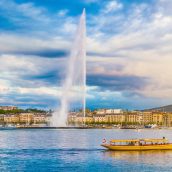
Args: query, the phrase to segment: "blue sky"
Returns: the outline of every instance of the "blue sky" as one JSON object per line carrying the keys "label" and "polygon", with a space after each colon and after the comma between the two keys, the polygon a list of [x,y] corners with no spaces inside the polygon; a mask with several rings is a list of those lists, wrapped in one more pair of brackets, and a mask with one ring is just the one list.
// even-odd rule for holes
{"label": "blue sky", "polygon": [[172,62],[172,4],[171,0],[71,0],[73,1],[65,0],[0,0],[0,105],[15,105],[26,108],[31,107],[46,108],[46,109],[58,107],[61,94],[61,81],[64,75],[65,70],[65,66],[75,33],[80,14],[82,13],[83,8],[86,8],[87,18],[87,107],[92,108],[111,108],[140,109],[154,107],[172,103],[172,83],[171,76],[172,70],[171,66]]}

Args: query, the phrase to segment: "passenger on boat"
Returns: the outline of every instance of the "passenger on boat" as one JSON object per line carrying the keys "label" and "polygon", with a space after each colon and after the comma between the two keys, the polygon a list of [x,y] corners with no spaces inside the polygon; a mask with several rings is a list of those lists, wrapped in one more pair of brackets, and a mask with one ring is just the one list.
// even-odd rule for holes
{"label": "passenger on boat", "polygon": [[127,145],[133,146],[136,144],[133,142],[129,142],[129,144]]}
{"label": "passenger on boat", "polygon": [[143,145],[140,141],[139,144],[141,147]]}

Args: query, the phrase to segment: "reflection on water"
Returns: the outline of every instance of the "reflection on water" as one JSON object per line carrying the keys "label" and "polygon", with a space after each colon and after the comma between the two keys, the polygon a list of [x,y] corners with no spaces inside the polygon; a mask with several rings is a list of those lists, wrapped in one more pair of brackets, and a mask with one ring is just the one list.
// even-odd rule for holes
{"label": "reflection on water", "polygon": [[116,160],[120,160],[131,163],[137,163],[135,164],[141,163],[149,165],[160,166],[171,166],[171,161],[170,163],[169,159],[172,159],[172,150],[150,150],[148,151],[104,151],[104,156],[106,157],[110,157]]}
{"label": "reflection on water", "polygon": [[142,130],[138,132],[134,130],[103,130],[99,129],[87,130],[64,130],[18,130],[0,131],[0,172],[22,171],[27,172],[39,171],[43,172],[52,171],[82,171],[87,172],[98,171],[103,172],[116,171],[114,172],[123,171],[172,171],[172,151],[122,151],[124,152],[116,151],[107,151],[100,146],[103,138],[106,138],[106,140],[113,139],[147,138],[161,138],[164,136],[172,141],[172,137],[171,130]]}

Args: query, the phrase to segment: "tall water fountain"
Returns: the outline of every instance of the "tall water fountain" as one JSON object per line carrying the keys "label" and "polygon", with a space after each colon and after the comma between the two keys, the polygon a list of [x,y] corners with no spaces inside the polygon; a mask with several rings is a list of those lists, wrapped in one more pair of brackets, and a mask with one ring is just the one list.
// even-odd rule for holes
{"label": "tall water fountain", "polygon": [[63,127],[67,125],[67,121],[68,115],[70,108],[73,103],[77,103],[81,105],[79,109],[82,109],[83,115],[85,118],[86,97],[86,46],[85,48],[86,42],[86,17],[85,10],[84,8],[82,15],[81,15],[79,24],[77,30],[74,42],[73,43],[68,61],[66,72],[66,76],[63,82],[62,87],[62,92],[60,109],[56,111],[53,115],[52,122],[53,126],[58,127]]}

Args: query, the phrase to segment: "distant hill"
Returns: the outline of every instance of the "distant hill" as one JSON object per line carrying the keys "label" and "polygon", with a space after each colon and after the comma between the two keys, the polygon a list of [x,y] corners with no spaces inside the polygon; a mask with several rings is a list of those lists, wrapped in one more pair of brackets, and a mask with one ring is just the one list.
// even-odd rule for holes
{"label": "distant hill", "polygon": [[149,110],[153,111],[157,111],[168,112],[172,112],[172,105],[166,105],[168,106],[164,106],[150,109],[146,109],[143,111],[149,111]]}

